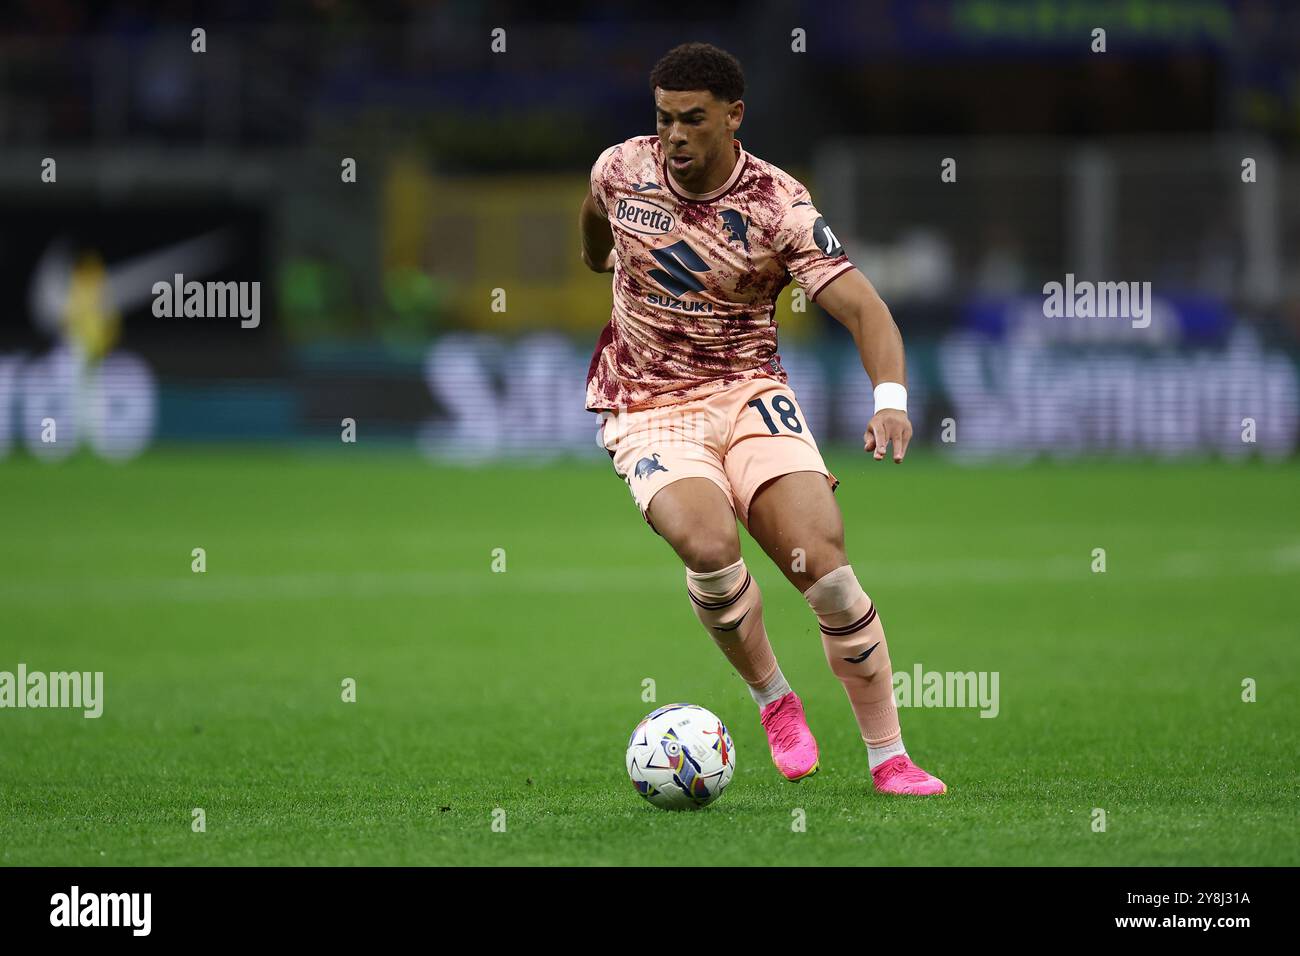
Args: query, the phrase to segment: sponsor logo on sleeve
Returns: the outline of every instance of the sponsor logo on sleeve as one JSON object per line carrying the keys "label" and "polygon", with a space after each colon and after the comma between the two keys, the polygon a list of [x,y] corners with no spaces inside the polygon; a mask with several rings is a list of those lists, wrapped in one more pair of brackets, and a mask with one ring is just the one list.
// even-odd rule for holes
{"label": "sponsor logo on sleeve", "polygon": [[835,257],[843,254],[843,246],[822,217],[818,216],[813,225],[812,233],[814,241],[820,250],[828,257]]}

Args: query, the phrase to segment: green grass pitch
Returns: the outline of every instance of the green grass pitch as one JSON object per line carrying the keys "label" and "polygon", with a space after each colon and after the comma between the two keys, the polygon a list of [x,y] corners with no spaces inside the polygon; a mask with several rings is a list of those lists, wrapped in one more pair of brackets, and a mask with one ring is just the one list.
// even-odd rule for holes
{"label": "green grass pitch", "polygon": [[[156,451],[124,467],[82,457],[51,467],[18,455],[0,464],[0,669],[104,671],[105,711],[97,721],[68,710],[0,710],[0,862],[6,865],[255,864],[1289,864],[1300,863],[1295,827],[1300,739],[1300,529],[1298,464],[1054,462],[973,470],[917,453],[900,467],[845,450],[833,453],[851,560],[886,623],[895,669],[999,672],[1000,714],[989,720],[973,709],[902,709],[908,751],[950,786],[941,798],[885,798],[872,793],[863,749],[843,691],[826,666],[812,613],[750,540],[744,551],[764,594],[769,634],[821,744],[822,772],[801,784],[786,783],[771,764],[754,704],[691,613],[677,560],[641,521],[626,490],[603,461],[465,469],[347,447],[315,451]],[[736,740],[738,771],[723,799],[701,813],[669,814],[644,803],[624,776],[623,752],[630,729],[652,707],[680,699],[720,713]],[[191,550],[206,549],[207,573],[191,572]],[[1093,549],[1106,549],[1106,573],[1091,572]],[[342,702],[343,679],[356,679],[357,702]],[[1257,681],[1257,701],[1242,702],[1244,679]],[[657,702],[642,701],[643,679],[656,681]],[[193,832],[192,809],[203,808],[207,832]],[[491,571],[495,548],[505,549],[506,572]],[[1106,811],[1106,831],[1093,832],[1094,807]]]}

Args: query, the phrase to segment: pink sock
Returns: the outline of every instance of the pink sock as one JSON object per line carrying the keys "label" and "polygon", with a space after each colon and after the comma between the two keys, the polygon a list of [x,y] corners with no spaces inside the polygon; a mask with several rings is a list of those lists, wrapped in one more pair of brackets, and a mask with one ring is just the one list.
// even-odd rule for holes
{"label": "pink sock", "polygon": [[823,576],[803,594],[820,622],[824,649],[831,669],[844,686],[863,738],[870,749],[884,748],[902,741],[892,683],[892,670],[883,626],[871,600],[861,587],[851,567],[846,565]]}
{"label": "pink sock", "polygon": [[761,594],[757,582],[753,580],[742,559],[729,567],[709,572],[686,571],[687,588],[697,617],[736,671],[750,687],[756,701],[768,697],[784,683],[764,627]]}

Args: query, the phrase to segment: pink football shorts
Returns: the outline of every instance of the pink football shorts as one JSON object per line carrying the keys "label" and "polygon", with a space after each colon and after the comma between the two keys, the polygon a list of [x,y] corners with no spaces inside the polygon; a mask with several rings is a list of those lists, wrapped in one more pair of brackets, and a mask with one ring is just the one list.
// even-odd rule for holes
{"label": "pink football shorts", "polygon": [[839,482],[827,468],[790,387],[772,379],[757,378],[697,400],[651,408],[604,412],[600,426],[600,440],[611,456],[616,473],[625,480],[642,515],[649,523],[648,508],[657,491],[681,478],[700,477],[713,481],[726,495],[735,513],[746,526],[750,502],[759,488],[769,480],[794,472],[811,471],[825,475],[833,491]]}

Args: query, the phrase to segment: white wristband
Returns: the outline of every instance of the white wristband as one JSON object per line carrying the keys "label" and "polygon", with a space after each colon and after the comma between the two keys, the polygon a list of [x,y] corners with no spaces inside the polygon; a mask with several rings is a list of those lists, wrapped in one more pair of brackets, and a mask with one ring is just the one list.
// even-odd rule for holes
{"label": "white wristband", "polygon": [[893,382],[884,382],[874,387],[875,413],[885,409],[895,409],[906,412],[906,406],[907,392],[905,387],[901,384]]}

